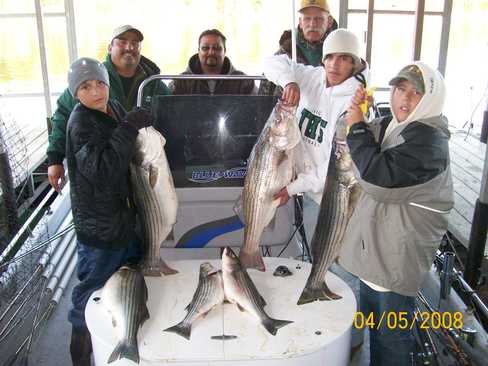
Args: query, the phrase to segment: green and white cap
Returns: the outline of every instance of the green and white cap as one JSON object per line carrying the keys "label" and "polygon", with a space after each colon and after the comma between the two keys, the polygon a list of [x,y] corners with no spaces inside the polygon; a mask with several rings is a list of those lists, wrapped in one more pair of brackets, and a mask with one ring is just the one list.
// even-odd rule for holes
{"label": "green and white cap", "polygon": [[396,76],[390,80],[389,85],[394,86],[398,85],[401,82],[406,80],[411,82],[414,86],[417,91],[425,95],[425,85],[422,73],[418,66],[412,64],[402,68]]}

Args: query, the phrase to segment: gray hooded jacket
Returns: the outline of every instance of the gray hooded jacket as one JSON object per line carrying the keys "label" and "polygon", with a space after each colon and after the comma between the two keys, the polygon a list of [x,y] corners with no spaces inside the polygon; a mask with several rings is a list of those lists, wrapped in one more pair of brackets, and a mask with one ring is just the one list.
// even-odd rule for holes
{"label": "gray hooded jacket", "polygon": [[426,92],[416,108],[405,121],[398,123],[394,116],[375,120],[371,124],[359,123],[353,125],[348,136],[348,143],[357,171],[357,176],[363,191],[348,225],[339,259],[341,265],[355,275],[369,282],[406,296],[415,296],[422,283],[424,276],[429,269],[441,240],[447,229],[449,211],[453,205],[453,190],[449,159],[447,119],[441,116],[445,93],[442,75],[420,62],[415,62],[423,74]]}

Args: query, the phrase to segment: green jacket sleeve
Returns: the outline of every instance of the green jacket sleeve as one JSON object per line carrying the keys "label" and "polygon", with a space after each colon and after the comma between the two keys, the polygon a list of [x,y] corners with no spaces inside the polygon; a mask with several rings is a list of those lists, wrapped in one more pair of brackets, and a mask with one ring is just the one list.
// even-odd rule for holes
{"label": "green jacket sleeve", "polygon": [[65,155],[66,139],[66,126],[71,112],[77,103],[75,99],[72,96],[68,89],[65,90],[57,100],[57,108],[52,118],[52,128],[51,133],[49,136],[49,144],[47,150],[48,162],[48,166],[62,164]]}

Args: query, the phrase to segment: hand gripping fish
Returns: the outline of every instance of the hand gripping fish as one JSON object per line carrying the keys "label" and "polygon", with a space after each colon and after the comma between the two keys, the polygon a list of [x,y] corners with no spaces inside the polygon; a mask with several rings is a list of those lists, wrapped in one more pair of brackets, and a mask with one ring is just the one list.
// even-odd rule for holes
{"label": "hand gripping fish", "polygon": [[122,266],[118,271],[113,274],[103,287],[101,296],[103,304],[112,316],[112,322],[117,334],[118,343],[109,357],[108,364],[123,358],[129,359],[139,364],[139,355],[137,339],[137,334],[138,330],[145,320],[149,319],[149,313],[146,304],[148,297],[147,287],[143,276],[138,267],[134,266]]}
{"label": "hand gripping fish", "polygon": [[244,242],[239,254],[241,262],[244,268],[255,268],[261,271],[266,269],[259,250],[260,239],[263,232],[274,216],[280,200],[272,198],[279,190],[290,183],[294,176],[294,149],[301,140],[301,136],[295,114],[295,108],[286,106],[278,102],[263,129],[259,138],[254,147],[250,157],[242,195],[242,205],[244,213],[245,226],[244,231]]}
{"label": "hand gripping fish", "polygon": [[311,243],[312,249],[312,269],[302,293],[298,301],[298,305],[320,300],[340,299],[341,297],[330,290],[325,281],[325,275],[332,263],[337,259],[348,222],[357,203],[361,190],[353,172],[353,163],[346,140],[346,126],[343,120],[340,120],[337,125],[327,176],[316,227]]}
{"label": "hand gripping fish", "polygon": [[266,303],[258,291],[248,274],[245,268],[242,267],[240,261],[230,247],[225,247],[222,256],[222,270],[225,296],[228,301],[236,304],[241,311],[246,311],[259,320],[262,325],[267,329],[270,334],[275,335],[280,328],[292,323],[292,321],[274,319],[269,317],[264,310]]}
{"label": "hand gripping fish", "polygon": [[164,330],[168,332],[173,332],[189,340],[191,335],[191,331],[192,325],[199,317],[204,316],[216,306],[220,304],[224,301],[224,292],[222,276],[222,272],[213,267],[210,263],[206,262],[201,264],[198,285],[191,301],[186,308],[187,314],[181,322]]}
{"label": "hand gripping fish", "polygon": [[143,239],[145,250],[143,273],[148,276],[158,276],[162,274],[172,274],[178,272],[168,266],[160,257],[160,248],[162,243],[171,231],[176,221],[178,202],[171,173],[164,149],[166,140],[158,131],[151,126],[140,130],[136,142],[136,152],[131,165],[131,179],[136,203],[143,233]]}

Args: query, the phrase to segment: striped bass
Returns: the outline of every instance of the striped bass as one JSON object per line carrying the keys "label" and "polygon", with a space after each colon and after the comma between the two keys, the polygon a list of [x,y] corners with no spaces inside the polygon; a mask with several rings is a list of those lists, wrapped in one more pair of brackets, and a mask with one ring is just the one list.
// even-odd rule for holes
{"label": "striped bass", "polygon": [[250,157],[242,195],[242,203],[245,223],[244,234],[244,242],[239,254],[242,265],[246,268],[255,268],[261,271],[265,271],[265,266],[259,250],[260,239],[264,230],[273,218],[281,200],[272,198],[279,190],[290,183],[294,175],[293,165],[293,149],[299,142],[301,138],[295,114],[295,108],[283,106],[282,102],[278,102],[263,129],[259,138],[254,147]]}
{"label": "striped bass", "polygon": [[338,123],[329,164],[325,186],[321,202],[317,223],[311,244],[312,248],[312,268],[304,289],[298,301],[298,305],[320,300],[340,299],[341,297],[330,290],[325,281],[325,276],[332,263],[337,259],[348,222],[357,203],[361,190],[353,171],[353,163],[346,140],[346,127],[342,119]]}
{"label": "striped bass", "polygon": [[274,319],[269,317],[264,310],[266,303],[258,291],[248,274],[245,268],[242,267],[239,259],[235,254],[230,247],[225,247],[222,256],[222,267],[224,290],[226,299],[230,302],[236,304],[241,311],[246,311],[259,320],[262,325],[267,329],[270,334],[276,335],[278,329],[293,322],[291,321]]}
{"label": "striped bass", "polygon": [[145,249],[143,273],[148,276],[161,276],[161,273],[168,274],[178,273],[170,267],[160,258],[160,247],[171,231],[176,221],[178,202],[171,173],[164,149],[166,139],[156,130],[151,126],[140,130],[136,142],[136,152],[131,165],[131,180],[143,234],[143,242]]}
{"label": "striped bass", "polygon": [[204,316],[216,306],[220,304],[224,301],[224,292],[222,276],[222,272],[213,267],[210,263],[206,262],[200,265],[199,282],[196,290],[191,301],[185,309],[187,313],[183,320],[179,323],[169,328],[164,331],[173,332],[189,340],[191,335],[191,331],[192,325],[198,317]]}
{"label": "striped bass", "polygon": [[116,330],[118,343],[109,357],[108,364],[123,358],[129,359],[139,364],[139,355],[137,339],[137,333],[139,328],[149,317],[149,313],[146,304],[148,297],[147,287],[142,274],[138,266],[127,266],[123,266],[111,276],[104,286],[101,294],[102,302],[112,316],[112,323]]}

